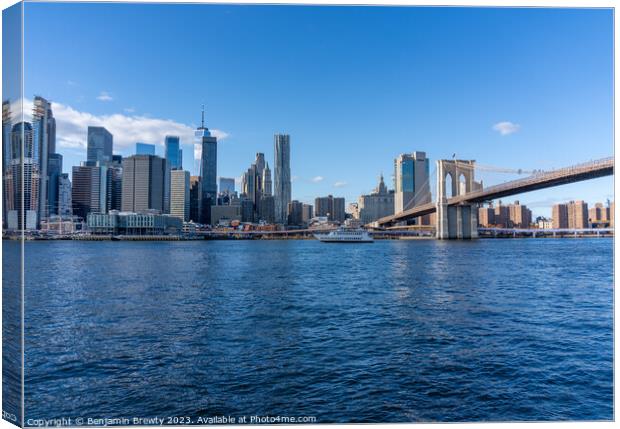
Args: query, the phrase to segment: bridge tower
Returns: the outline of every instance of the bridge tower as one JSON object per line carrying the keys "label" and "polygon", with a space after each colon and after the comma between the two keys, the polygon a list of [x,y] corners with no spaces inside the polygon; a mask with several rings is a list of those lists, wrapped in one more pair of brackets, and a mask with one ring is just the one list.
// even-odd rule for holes
{"label": "bridge tower", "polygon": [[[476,190],[481,185],[474,181],[475,160],[437,160],[437,218],[436,233],[438,239],[467,239],[478,238],[478,208],[476,204],[468,203],[463,203],[456,205],[448,205],[448,198],[460,196]],[[449,177],[451,183],[448,187],[446,182]],[[450,190],[452,195],[447,195]]]}

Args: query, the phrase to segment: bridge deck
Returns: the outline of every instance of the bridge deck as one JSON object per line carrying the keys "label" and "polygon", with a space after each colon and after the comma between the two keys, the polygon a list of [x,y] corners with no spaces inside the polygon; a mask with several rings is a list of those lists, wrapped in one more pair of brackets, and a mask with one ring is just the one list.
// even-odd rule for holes
{"label": "bridge deck", "polygon": [[[447,199],[447,205],[453,205],[468,203],[478,203],[503,197],[570,183],[606,176],[613,175],[614,163],[614,158],[610,157],[573,166],[532,175],[525,178],[507,182],[477,191]],[[436,202],[426,203],[400,213],[382,218],[376,222],[380,225],[384,225],[426,215],[436,211]]]}

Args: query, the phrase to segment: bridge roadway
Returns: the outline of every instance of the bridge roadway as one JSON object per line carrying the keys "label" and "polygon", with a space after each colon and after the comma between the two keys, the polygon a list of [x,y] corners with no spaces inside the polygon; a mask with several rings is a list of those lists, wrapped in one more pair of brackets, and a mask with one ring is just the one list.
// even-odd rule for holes
{"label": "bridge roadway", "polygon": [[[514,195],[555,186],[611,175],[613,175],[614,163],[614,157],[602,159],[555,170],[535,174],[522,179],[511,181],[447,199],[448,205],[456,205],[466,203],[480,203],[507,196]],[[377,222],[379,226],[383,226],[429,214],[436,211],[436,202],[431,202],[414,207],[397,214],[381,218]]]}

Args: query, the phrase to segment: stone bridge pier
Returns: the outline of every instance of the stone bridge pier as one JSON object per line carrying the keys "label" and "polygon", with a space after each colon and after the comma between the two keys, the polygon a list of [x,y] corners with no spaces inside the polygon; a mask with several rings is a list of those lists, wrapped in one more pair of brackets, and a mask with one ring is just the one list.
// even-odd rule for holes
{"label": "stone bridge pier", "polygon": [[469,239],[478,238],[478,204],[464,203],[456,205],[447,205],[448,198],[462,195],[476,190],[481,186],[474,181],[475,160],[437,160],[437,220],[436,235],[438,239]]}

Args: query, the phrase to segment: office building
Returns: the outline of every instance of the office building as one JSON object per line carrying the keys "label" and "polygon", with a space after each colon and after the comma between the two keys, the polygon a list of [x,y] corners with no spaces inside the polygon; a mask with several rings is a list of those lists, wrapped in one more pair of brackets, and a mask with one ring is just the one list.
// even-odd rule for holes
{"label": "office building", "polygon": [[378,186],[369,195],[363,195],[358,198],[357,211],[357,217],[364,225],[375,221],[383,217],[393,215],[395,206],[394,199],[394,192],[388,190],[386,184],[385,186],[383,175],[381,175]]}
{"label": "office building", "polygon": [[173,170],[176,169],[182,169],[182,150],[180,147],[180,138],[177,136],[165,136],[165,157],[169,164],[169,168]]}
{"label": "office building", "polygon": [[201,184],[199,176],[190,176],[190,220],[199,224],[201,220],[201,214],[202,192],[200,184]]}
{"label": "office building", "polygon": [[113,140],[113,135],[103,127],[98,127],[88,126],[87,143],[87,161],[91,163],[99,162],[102,164],[112,160]]}
{"label": "office building", "polygon": [[178,217],[184,221],[190,221],[190,174],[188,171],[176,169],[178,170],[172,170],[170,174],[170,215]]}
{"label": "office building", "polygon": [[47,216],[55,215],[59,215],[59,180],[62,173],[63,165],[63,158],[61,154],[54,153],[50,153],[48,160],[48,190],[47,195],[48,205]]}
{"label": "office building", "polygon": [[247,222],[251,223],[255,222],[255,211],[253,202],[249,199],[244,197],[241,199],[240,206],[242,222]]}
{"label": "office building", "polygon": [[89,213],[93,212],[98,213],[106,213],[109,209],[109,190],[108,186],[109,180],[109,176],[108,167],[97,164],[92,166],[90,162],[84,162],[79,166],[72,166],[71,194],[72,210],[74,215],[86,220]]}
{"label": "office building", "polygon": [[138,155],[156,155],[156,148],[154,144],[150,144],[141,142],[137,142],[135,145],[135,154]]}
{"label": "office building", "polygon": [[291,201],[291,183],[290,160],[290,136],[287,134],[275,134],[274,139],[274,175],[273,182],[275,202],[275,218],[277,223],[286,223],[287,219],[287,213],[288,205]]}
{"label": "office building", "polygon": [[403,211],[419,205],[431,202],[431,196],[429,174],[429,160],[424,152],[417,151],[410,154],[402,154],[397,157],[394,162],[395,167],[394,178],[395,182],[394,201],[394,212],[399,213]]}
{"label": "office building", "polygon": [[271,196],[273,192],[273,188],[271,172],[271,171],[267,162],[266,165],[263,171],[262,176],[262,191],[263,195],[266,195]]}
{"label": "office building", "polygon": [[234,178],[230,178],[220,177],[219,182],[219,193],[222,194],[231,195],[235,193],[235,180]]}
{"label": "office building", "polygon": [[165,159],[152,155],[134,155],[123,159],[123,164],[121,208],[123,212],[132,212],[139,213],[153,210],[162,213],[165,211],[165,196],[167,173],[167,164]]}
{"label": "office building", "polygon": [[201,126],[195,132],[195,136],[196,144],[200,145],[201,149],[201,156],[200,169],[202,197],[201,206],[201,223],[207,224],[211,224],[211,206],[216,204],[217,196],[217,138],[211,134],[208,128],[205,127],[204,120],[204,108],[203,106]]}
{"label": "office building", "polygon": [[72,186],[71,181],[67,173],[63,173],[59,176],[58,199],[58,215],[62,217],[65,216],[73,216],[72,203]]}
{"label": "office building", "polygon": [[343,223],[346,217],[345,210],[345,199],[340,197],[333,197],[331,194],[326,197],[319,197],[315,199],[315,217],[326,217],[330,221]]}

